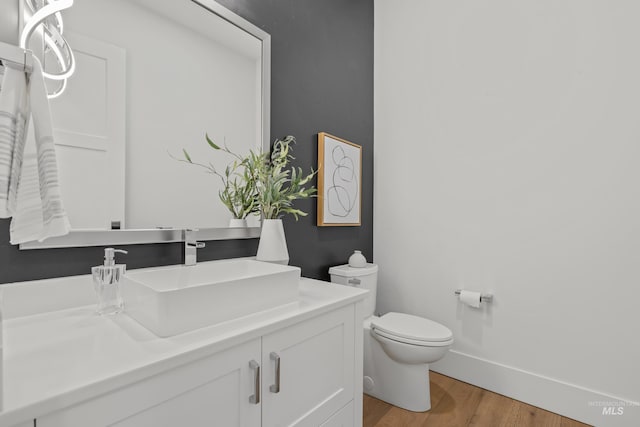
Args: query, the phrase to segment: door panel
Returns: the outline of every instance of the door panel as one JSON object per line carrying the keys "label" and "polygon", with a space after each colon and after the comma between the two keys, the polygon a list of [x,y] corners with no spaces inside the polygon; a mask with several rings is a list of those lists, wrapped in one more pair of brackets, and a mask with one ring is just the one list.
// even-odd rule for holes
{"label": "door panel", "polygon": [[352,427],[355,425],[354,420],[354,402],[352,401],[344,407],[319,427]]}
{"label": "door panel", "polygon": [[50,100],[61,189],[71,225],[75,229],[89,228],[110,229],[112,221],[118,221],[124,229],[125,172],[126,54],[124,49],[92,38],[66,32],[65,36],[73,47],[77,65],[73,78],[69,79],[67,88],[62,96]]}
{"label": "door panel", "polygon": [[[306,321],[267,336],[263,337],[263,427],[299,426],[318,426],[350,401],[353,397],[354,357],[354,322],[353,305]],[[277,393],[273,387],[277,382],[277,362],[272,354],[279,356],[280,368],[280,387]]]}

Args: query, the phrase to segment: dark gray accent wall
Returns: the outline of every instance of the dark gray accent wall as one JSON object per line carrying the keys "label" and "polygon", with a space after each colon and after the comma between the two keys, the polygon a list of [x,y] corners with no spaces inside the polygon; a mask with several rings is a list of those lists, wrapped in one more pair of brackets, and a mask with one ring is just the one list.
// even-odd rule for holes
{"label": "dark gray accent wall", "polygon": [[299,206],[310,214],[297,222],[292,218],[284,219],[291,265],[299,265],[307,277],[328,279],[327,270],[329,266],[345,262],[354,249],[361,249],[370,261],[373,255],[373,0],[217,0],[272,35],[272,137],[279,137],[289,134],[296,135],[298,142],[294,149],[296,164],[306,169],[317,166],[317,132],[325,131],[363,146],[363,176],[362,227],[316,227],[316,200],[300,202]]}
{"label": "dark gray accent wall", "polygon": [[[298,143],[294,148],[295,166],[317,169],[317,133],[325,131],[363,146],[362,227],[316,227],[316,200],[299,201],[297,206],[310,214],[298,221],[287,216],[284,220],[291,265],[301,266],[303,276],[328,280],[327,267],[345,262],[354,249],[360,249],[371,261],[373,246],[373,0],[217,0],[272,35],[272,94],[271,127],[272,139],[290,134],[297,137]],[[102,247],[21,251],[9,244],[9,220],[0,220],[0,283],[89,273],[90,267],[102,261]],[[182,262],[181,244],[129,245],[125,261],[130,268],[175,264]],[[199,261],[256,255],[257,239],[208,242],[206,248],[199,251]]]}

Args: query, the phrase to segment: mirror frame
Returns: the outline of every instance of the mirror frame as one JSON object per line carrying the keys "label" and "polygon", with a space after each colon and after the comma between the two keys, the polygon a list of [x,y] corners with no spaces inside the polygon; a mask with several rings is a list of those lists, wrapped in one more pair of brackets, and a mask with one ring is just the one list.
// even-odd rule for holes
{"label": "mirror frame", "polygon": [[[72,230],[65,236],[53,237],[40,242],[36,241],[20,244],[20,250],[116,245],[164,243],[183,242],[182,229],[125,229],[123,230]],[[225,7],[214,0],[190,0],[212,13],[250,34],[259,40],[262,46],[262,65],[261,69],[262,90],[261,97],[262,115],[261,119],[262,135],[261,147],[266,153],[270,150],[271,58],[271,38],[269,34]],[[204,228],[198,229],[197,238],[204,241],[259,238],[260,234],[260,227],[238,228],[228,228]]]}

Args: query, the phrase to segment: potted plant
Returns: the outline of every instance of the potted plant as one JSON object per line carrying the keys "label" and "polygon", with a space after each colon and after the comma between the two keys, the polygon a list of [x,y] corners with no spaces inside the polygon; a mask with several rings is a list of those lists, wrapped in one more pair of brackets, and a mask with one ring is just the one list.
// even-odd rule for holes
{"label": "potted plant", "polygon": [[260,260],[287,264],[289,259],[282,219],[284,214],[291,214],[297,219],[308,214],[293,206],[293,201],[313,197],[317,191],[313,185],[308,185],[317,172],[312,169],[310,173],[305,175],[301,168],[289,167],[290,162],[295,158],[291,155],[292,146],[297,141],[292,135],[281,139],[276,139],[270,152],[256,151],[251,150],[247,156],[243,157],[231,151],[226,145],[222,147],[214,143],[206,134],[207,142],[211,148],[224,152],[234,157],[234,161],[227,166],[223,175],[212,166],[194,162],[186,150],[183,149],[184,159],[177,159],[204,168],[207,172],[217,175],[222,180],[223,188],[219,193],[219,197],[235,218],[242,219],[253,213],[261,213],[263,218],[260,241],[256,258]]}
{"label": "potted plant", "polygon": [[301,168],[289,167],[289,163],[294,158],[291,154],[291,144],[296,143],[295,136],[286,136],[283,140],[277,139],[274,143],[270,153],[256,153],[252,151],[246,159],[248,168],[254,175],[257,191],[257,202],[263,217],[263,221],[260,240],[256,258],[263,261],[277,262],[287,264],[289,259],[284,230],[281,217],[286,214],[293,214],[297,221],[299,216],[307,216],[305,212],[293,206],[294,200],[312,198],[318,190],[313,186],[307,186],[318,171],[312,171],[305,176]]}
{"label": "potted plant", "polygon": [[257,188],[255,179],[255,175],[250,168],[248,160],[232,152],[225,144],[224,147],[220,147],[211,140],[208,135],[205,135],[206,141],[212,148],[226,152],[235,158],[232,162],[227,165],[223,173],[219,172],[211,163],[206,164],[194,162],[188,152],[183,148],[184,159],[176,159],[202,168],[208,173],[215,175],[221,179],[222,187],[218,192],[219,199],[225,205],[232,215],[230,222],[230,227],[246,227],[246,218],[252,214],[260,213],[257,196]]}

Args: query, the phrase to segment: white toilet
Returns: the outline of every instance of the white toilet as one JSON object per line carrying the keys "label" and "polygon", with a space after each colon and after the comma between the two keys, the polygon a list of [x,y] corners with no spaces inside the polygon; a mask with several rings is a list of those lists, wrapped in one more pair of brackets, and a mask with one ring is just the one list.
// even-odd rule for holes
{"label": "white toilet", "polygon": [[446,353],[453,343],[453,333],[446,327],[436,322],[420,317],[407,314],[391,312],[379,317],[374,315],[376,298],[378,265],[369,263],[365,267],[355,268],[348,265],[335,266],[329,269],[332,282],[344,285],[360,287],[371,291],[364,303],[365,319],[363,324],[364,330],[364,393],[410,411],[423,412],[431,409],[429,375],[429,364],[441,359]]}

